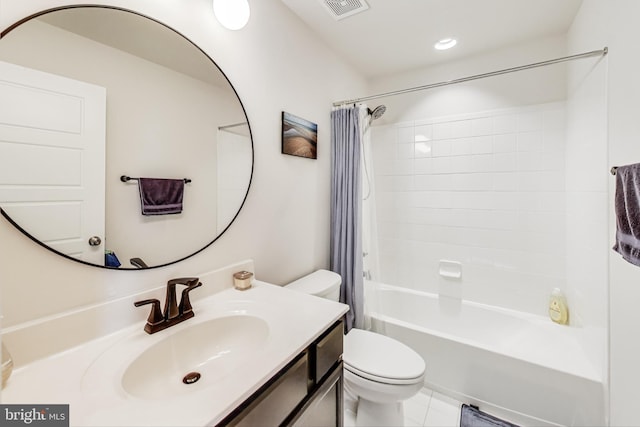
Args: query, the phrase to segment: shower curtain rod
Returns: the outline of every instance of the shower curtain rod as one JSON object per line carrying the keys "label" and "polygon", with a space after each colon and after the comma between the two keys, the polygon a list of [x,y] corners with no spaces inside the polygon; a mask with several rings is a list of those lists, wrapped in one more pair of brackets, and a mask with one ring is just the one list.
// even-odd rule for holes
{"label": "shower curtain rod", "polygon": [[510,73],[535,68],[573,60],[578,59],[595,56],[605,56],[608,52],[608,46],[602,49],[563,57],[535,63],[474,75],[460,78],[431,84],[393,91],[375,95],[368,96],[335,102],[333,104],[334,107],[349,104],[407,93],[435,88],[480,79]]}

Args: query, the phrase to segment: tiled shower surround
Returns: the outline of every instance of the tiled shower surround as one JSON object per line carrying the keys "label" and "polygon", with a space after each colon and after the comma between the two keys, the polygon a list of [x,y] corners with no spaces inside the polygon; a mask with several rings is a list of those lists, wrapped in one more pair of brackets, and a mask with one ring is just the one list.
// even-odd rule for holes
{"label": "tiled shower surround", "polygon": [[[565,103],[553,103],[457,116],[438,117],[371,128],[373,167],[372,178],[377,213],[379,277],[375,279],[383,282],[538,314],[546,314],[548,296],[554,287],[566,288],[566,216],[565,169],[566,123]],[[439,274],[440,259],[461,262],[462,279],[446,279]],[[365,177],[363,184],[366,194],[367,182]]]}

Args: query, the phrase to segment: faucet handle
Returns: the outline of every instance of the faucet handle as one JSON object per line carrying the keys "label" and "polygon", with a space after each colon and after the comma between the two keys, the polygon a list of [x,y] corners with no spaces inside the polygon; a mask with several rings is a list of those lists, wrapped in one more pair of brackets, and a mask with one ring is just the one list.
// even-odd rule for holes
{"label": "faucet handle", "polygon": [[199,278],[190,277],[180,278],[172,279],[167,282],[166,297],[164,309],[164,320],[170,320],[182,315],[182,302],[179,308],[178,306],[176,296],[176,285],[181,285],[190,286],[198,282]]}
{"label": "faucet handle", "polygon": [[152,304],[151,310],[146,323],[144,330],[149,333],[152,333],[151,330],[152,327],[161,323],[165,320],[160,307],[160,301],[157,299],[148,299],[134,302],[134,306],[138,307],[149,304]]}
{"label": "faucet handle", "polygon": [[180,314],[183,315],[189,313],[193,311],[190,301],[189,294],[190,291],[198,287],[202,286],[202,284],[197,277],[194,281],[193,279],[188,285],[182,292],[182,294],[179,309]]}
{"label": "faucet handle", "polygon": [[182,278],[178,278],[169,280],[167,283],[169,286],[174,285],[178,285],[178,284],[182,285],[191,286],[196,284],[199,282],[199,278],[195,277],[186,277]]}

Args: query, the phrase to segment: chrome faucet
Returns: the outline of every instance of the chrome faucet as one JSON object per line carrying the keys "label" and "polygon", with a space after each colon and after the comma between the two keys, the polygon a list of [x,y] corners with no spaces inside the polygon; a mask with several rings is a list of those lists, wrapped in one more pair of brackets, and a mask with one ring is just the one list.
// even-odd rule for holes
{"label": "chrome faucet", "polygon": [[[202,285],[198,278],[176,278],[168,281],[167,285],[164,312],[160,310],[160,301],[157,299],[150,299],[138,301],[133,304],[137,307],[152,304],[151,310],[144,329],[147,333],[152,334],[158,332],[195,316],[189,298],[189,292]],[[187,286],[182,292],[180,303],[177,303],[176,290],[176,285],[183,285]]]}

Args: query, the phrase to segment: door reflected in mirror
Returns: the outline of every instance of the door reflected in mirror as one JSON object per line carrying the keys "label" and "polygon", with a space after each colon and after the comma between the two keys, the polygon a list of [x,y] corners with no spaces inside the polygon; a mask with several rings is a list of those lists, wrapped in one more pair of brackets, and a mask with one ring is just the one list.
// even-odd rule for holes
{"label": "door reflected in mirror", "polygon": [[[175,31],[151,19],[122,9],[87,6],[60,9],[37,15],[3,33],[0,42],[0,174],[0,205],[6,217],[34,240],[63,255],[95,266],[105,266],[105,253],[110,265],[118,268],[157,267],[185,259],[211,244],[230,226],[243,204],[252,178],[253,152],[251,134],[245,111],[233,87],[214,62],[196,46]],[[181,192],[182,213],[161,215],[142,215],[141,196],[137,181],[121,182],[121,176],[190,180]]]}

